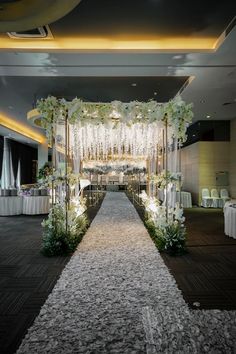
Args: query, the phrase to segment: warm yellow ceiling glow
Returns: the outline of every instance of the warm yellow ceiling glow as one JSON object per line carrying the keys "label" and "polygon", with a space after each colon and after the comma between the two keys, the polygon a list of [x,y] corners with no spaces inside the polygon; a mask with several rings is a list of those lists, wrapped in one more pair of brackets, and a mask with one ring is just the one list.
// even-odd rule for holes
{"label": "warm yellow ceiling glow", "polygon": [[189,38],[183,37],[171,37],[149,38],[139,38],[141,39],[133,38],[89,38],[81,37],[73,38],[65,38],[38,40],[24,39],[26,40],[16,39],[12,39],[4,37],[0,38],[0,49],[16,50],[32,50],[36,51],[49,50],[53,51],[64,50],[139,50],[150,50],[165,51],[188,50],[211,51],[215,50],[218,44],[218,40],[214,37],[198,37],[200,38],[193,37]]}
{"label": "warm yellow ceiling glow", "polygon": [[45,136],[38,133],[34,131],[30,128],[18,122],[2,113],[0,113],[0,125],[1,125],[13,131],[18,133],[35,141],[42,144],[46,142],[46,140]]}
{"label": "warm yellow ceiling glow", "polygon": [[27,119],[34,125],[38,127],[42,127],[41,123],[41,119],[39,111],[36,109],[34,109],[27,112]]}

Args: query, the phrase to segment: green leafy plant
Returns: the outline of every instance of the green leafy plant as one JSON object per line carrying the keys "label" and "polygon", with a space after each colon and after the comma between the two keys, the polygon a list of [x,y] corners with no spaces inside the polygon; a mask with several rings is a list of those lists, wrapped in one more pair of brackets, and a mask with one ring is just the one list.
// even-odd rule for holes
{"label": "green leafy plant", "polygon": [[186,251],[186,230],[184,226],[183,226],[179,223],[175,223],[168,225],[163,229],[157,229],[156,232],[156,237],[158,241],[160,251],[165,251],[170,254],[173,255],[180,255],[185,253]]}
{"label": "green leafy plant", "polygon": [[152,219],[147,217],[145,224],[148,230],[150,235],[160,252],[165,252],[171,255],[181,255],[186,253],[186,230],[184,226],[180,223],[176,222],[169,224],[164,227],[156,227]]}
{"label": "green leafy plant", "polygon": [[43,167],[40,168],[38,172],[38,179],[40,180],[44,180],[48,178],[48,176],[52,175],[53,171],[53,169],[50,163],[48,162],[46,162]]}
{"label": "green leafy plant", "polygon": [[48,218],[42,222],[43,229],[43,233],[42,252],[45,256],[53,256],[66,255],[72,253],[76,248],[78,244],[81,240],[88,227],[88,222],[87,218],[84,214],[77,216],[74,209],[68,211],[68,219],[69,221],[67,229],[66,226],[66,216],[64,207],[60,204],[55,204],[51,209]]}
{"label": "green leafy plant", "polygon": [[184,224],[185,218],[183,215],[183,208],[177,202],[174,208],[172,207],[167,208],[165,205],[159,205],[158,201],[155,197],[151,197],[146,194],[146,192],[141,192],[140,197],[145,208],[146,213],[145,224],[149,232],[149,233],[157,247],[160,251],[164,251],[172,255],[180,255],[186,252],[186,230]]}

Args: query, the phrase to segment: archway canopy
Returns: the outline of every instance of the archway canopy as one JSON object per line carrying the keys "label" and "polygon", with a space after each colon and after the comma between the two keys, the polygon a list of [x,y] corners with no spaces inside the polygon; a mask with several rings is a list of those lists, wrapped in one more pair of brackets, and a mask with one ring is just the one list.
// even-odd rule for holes
{"label": "archway canopy", "polygon": [[116,101],[109,103],[92,103],[84,102],[80,99],[76,98],[69,102],[64,99],[58,99],[50,95],[48,98],[37,101],[37,108],[41,118],[41,126],[46,129],[47,137],[51,138],[53,134],[57,144],[65,145],[65,139],[64,128],[65,122],[69,127],[69,143],[72,153],[83,159],[107,159],[108,156],[129,154],[134,157],[141,155],[147,157],[155,158],[158,153],[158,148],[163,141],[163,133],[164,129],[168,130],[166,138],[169,145],[173,144],[174,140],[182,144],[186,139],[186,130],[191,121],[193,116],[192,109],[192,104],[187,104],[178,96],[166,103],[158,103],[152,100],[148,102],[142,102],[134,101],[127,103]]}

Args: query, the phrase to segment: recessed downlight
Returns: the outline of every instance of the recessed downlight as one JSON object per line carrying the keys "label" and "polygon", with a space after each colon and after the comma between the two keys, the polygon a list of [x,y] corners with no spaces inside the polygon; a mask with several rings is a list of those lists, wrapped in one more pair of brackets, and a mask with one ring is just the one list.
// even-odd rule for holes
{"label": "recessed downlight", "polygon": [[157,94],[157,92],[154,92],[155,97]]}
{"label": "recessed downlight", "polygon": [[206,118],[211,118],[211,116],[209,115],[207,115]]}
{"label": "recessed downlight", "polygon": [[137,85],[137,83],[132,83],[131,85],[132,87],[136,87]]}
{"label": "recessed downlight", "polygon": [[182,55],[177,55],[173,56],[173,59],[177,60],[182,59]]}

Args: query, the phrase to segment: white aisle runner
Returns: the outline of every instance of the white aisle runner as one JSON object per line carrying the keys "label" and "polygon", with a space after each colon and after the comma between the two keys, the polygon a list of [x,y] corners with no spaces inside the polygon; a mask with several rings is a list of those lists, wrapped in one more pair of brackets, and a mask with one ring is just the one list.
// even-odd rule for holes
{"label": "white aisle runner", "polygon": [[[223,332],[219,327],[226,324],[221,322],[226,315],[226,312],[215,311],[195,311],[194,316],[189,309],[161,257],[155,247],[136,211],[124,193],[113,192],[107,194],[98,213],[71,260],[67,265],[55,287],[32,326],[18,351],[19,354],[50,353],[56,354],[79,353],[119,353],[123,354],[152,353],[196,353],[204,352],[203,347],[207,347],[210,339],[216,349],[230,349],[234,343],[228,344],[224,334],[220,338],[213,333]],[[233,312],[227,312],[227,322],[232,326]],[[218,325],[214,318],[221,318]],[[214,322],[214,328],[210,325]]]}

